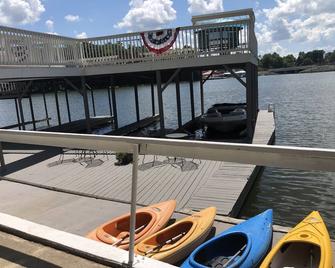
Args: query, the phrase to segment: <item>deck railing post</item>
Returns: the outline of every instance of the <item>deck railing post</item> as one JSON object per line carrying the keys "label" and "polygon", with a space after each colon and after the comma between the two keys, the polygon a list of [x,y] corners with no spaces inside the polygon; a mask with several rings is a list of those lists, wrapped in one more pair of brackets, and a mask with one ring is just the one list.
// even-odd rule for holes
{"label": "deck railing post", "polygon": [[128,260],[129,267],[133,267],[132,266],[134,262],[134,251],[135,239],[136,217],[136,213],[137,191],[138,169],[139,144],[135,144],[134,146],[133,144],[133,153],[132,174],[132,180],[131,195],[131,199],[130,220],[130,226],[129,247],[129,262]]}
{"label": "deck railing post", "polygon": [[2,142],[0,142],[0,163],[1,167],[4,167],[5,166],[5,162],[3,153],[3,149]]}

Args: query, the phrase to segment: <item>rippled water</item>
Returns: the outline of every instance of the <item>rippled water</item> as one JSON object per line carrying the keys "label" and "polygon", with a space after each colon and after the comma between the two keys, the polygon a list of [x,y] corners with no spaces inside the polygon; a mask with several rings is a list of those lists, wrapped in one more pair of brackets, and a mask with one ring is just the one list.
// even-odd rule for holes
{"label": "rippled water", "polygon": [[[299,74],[259,77],[259,98],[260,108],[266,109],[268,103],[274,103],[276,114],[276,144],[328,148],[335,148],[335,73]],[[288,169],[266,168],[263,174],[256,183],[242,212],[242,217],[249,217],[268,208],[274,208],[274,219],[276,224],[293,225],[299,221],[312,210],[319,210],[326,221],[333,237],[335,237],[335,173],[302,171]],[[245,89],[234,79],[207,81],[205,87],[205,103],[207,109],[212,103],[223,102],[237,102],[245,100]],[[116,91],[119,116],[119,122],[121,126],[136,121],[133,88],[125,87]],[[164,92],[164,100],[165,118],[167,127],[177,127],[176,105],[174,85],[170,85]],[[10,100],[1,100],[0,105],[0,126],[16,124],[16,119],[14,102]],[[139,87],[139,97],[141,118],[151,115],[150,91],[147,86],[143,85]],[[80,119],[84,117],[83,104],[82,99],[78,93],[69,92],[72,119]],[[109,115],[107,92],[103,90],[94,91],[97,115]],[[181,83],[182,118],[184,123],[191,119],[190,111],[189,90],[187,83]],[[45,117],[42,99],[42,95],[34,95],[33,100],[36,120]],[[57,124],[55,100],[53,94],[47,94],[49,112],[53,124]],[[59,98],[62,114],[62,122],[68,122],[64,94],[59,93]],[[200,114],[199,82],[194,85],[195,91],[196,113]],[[24,100],[25,117],[26,121],[31,119],[28,102]],[[42,127],[46,123],[41,123],[37,126]],[[90,100],[91,114],[92,114],[91,98]]]}

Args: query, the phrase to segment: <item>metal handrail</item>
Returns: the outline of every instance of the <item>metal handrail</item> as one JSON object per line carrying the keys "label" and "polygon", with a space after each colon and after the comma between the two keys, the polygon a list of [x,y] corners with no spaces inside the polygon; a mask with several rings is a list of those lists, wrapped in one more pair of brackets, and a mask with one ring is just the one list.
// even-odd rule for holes
{"label": "metal handrail", "polygon": [[6,142],[39,145],[98,150],[110,150],[118,152],[125,152],[133,154],[131,205],[130,239],[129,256],[129,265],[133,265],[134,257],[135,222],[136,209],[138,170],[138,154],[146,154],[195,158],[209,160],[224,161],[275,167],[300,169],[305,170],[335,171],[335,149],[305,148],[300,147],[247,144],[223,143],[199,141],[177,140],[148,138],[117,136],[105,136],[82,134],[54,133],[49,132],[6,130],[0,130],[0,162],[2,166],[6,165],[2,150],[1,142]]}

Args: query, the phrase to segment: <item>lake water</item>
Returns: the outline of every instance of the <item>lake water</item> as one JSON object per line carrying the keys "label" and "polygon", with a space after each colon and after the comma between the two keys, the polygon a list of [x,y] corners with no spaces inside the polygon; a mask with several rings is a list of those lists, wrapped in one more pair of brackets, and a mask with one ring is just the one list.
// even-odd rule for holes
{"label": "lake water", "polygon": [[[328,73],[298,74],[259,77],[259,103],[261,109],[266,109],[269,102],[275,104],[276,134],[276,144],[327,148],[335,148],[335,72]],[[288,169],[266,168],[263,174],[256,183],[250,195],[240,217],[249,217],[268,208],[274,208],[274,220],[276,224],[291,226],[299,221],[312,210],[319,210],[327,223],[332,236],[335,237],[335,173],[302,171]],[[205,105],[207,109],[211,104],[219,102],[239,102],[245,100],[245,89],[234,79],[207,81],[205,85]],[[131,123],[136,120],[133,88],[125,87],[116,91],[120,126]],[[174,85],[170,85],[164,92],[164,105],[166,126],[172,128],[177,126],[176,106]],[[13,100],[1,100],[0,105],[0,126],[16,124],[15,106]],[[151,115],[150,91],[147,86],[143,85],[139,87],[139,97],[141,118]],[[72,120],[84,118],[83,104],[81,96],[75,92],[69,92]],[[96,115],[109,115],[109,108],[106,90],[95,90]],[[184,124],[191,119],[190,111],[189,90],[187,83],[181,83],[182,115]],[[45,118],[42,95],[33,95],[34,110],[36,119]],[[47,101],[52,124],[57,125],[55,99],[54,94],[47,94]],[[68,121],[64,94],[59,93],[59,99],[61,110],[61,119],[63,123]],[[200,104],[199,83],[195,83],[195,91],[196,113],[200,114]],[[28,100],[23,100],[26,121],[31,119]],[[45,127],[45,123],[38,123],[38,127]],[[92,115],[92,103],[89,97],[91,111]]]}

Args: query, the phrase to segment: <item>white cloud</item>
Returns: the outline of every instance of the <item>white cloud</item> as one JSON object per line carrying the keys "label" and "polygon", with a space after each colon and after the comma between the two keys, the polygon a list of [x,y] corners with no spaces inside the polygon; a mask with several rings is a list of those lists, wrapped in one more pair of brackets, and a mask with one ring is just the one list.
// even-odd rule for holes
{"label": "white cloud", "polygon": [[76,38],[83,39],[87,38],[88,37],[86,32],[82,32],[77,34],[76,33]]}
{"label": "white cloud", "polygon": [[223,11],[223,0],[188,0],[188,6],[189,4],[188,10],[192,15],[196,15],[209,13],[213,13]]}
{"label": "white cloud", "polygon": [[311,1],[301,0],[276,0],[274,8],[263,9],[260,14],[264,17],[264,21],[256,24],[256,30],[258,39],[260,46],[272,47],[272,44],[282,42],[291,42],[291,44],[304,43],[304,47],[309,47],[312,49],[319,47],[328,45],[335,42],[335,0],[315,0]]}
{"label": "white cloud", "polygon": [[65,16],[64,19],[69,22],[76,22],[80,20],[80,19],[79,15],[73,15],[69,14]]}
{"label": "white cloud", "polygon": [[174,21],[176,18],[176,10],[172,6],[174,1],[170,0],[131,0],[129,4],[130,8],[128,12],[119,23],[118,23],[113,27],[126,29],[129,31],[137,31],[155,29],[164,27],[170,22]]}
{"label": "white cloud", "polygon": [[31,24],[38,21],[40,19],[40,15],[46,10],[40,0],[0,0],[0,24],[7,25],[18,25]]}
{"label": "white cloud", "polygon": [[45,24],[49,32],[53,32],[54,30],[54,21],[53,21],[49,19],[45,22]]}

